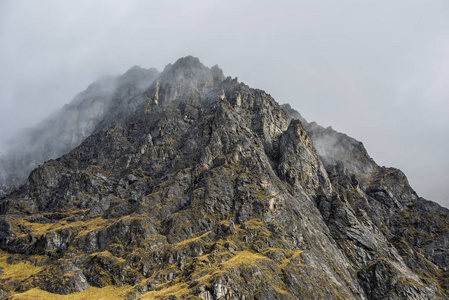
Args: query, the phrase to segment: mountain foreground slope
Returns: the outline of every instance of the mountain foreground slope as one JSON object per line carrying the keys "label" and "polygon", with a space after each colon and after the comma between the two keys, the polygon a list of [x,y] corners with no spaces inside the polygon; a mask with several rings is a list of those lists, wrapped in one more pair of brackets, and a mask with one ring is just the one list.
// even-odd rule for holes
{"label": "mountain foreground slope", "polygon": [[[405,176],[400,170],[378,166],[359,142],[342,133],[307,122],[288,105],[281,106],[268,94],[225,76],[219,67],[206,68],[197,58],[188,56],[167,67],[160,73],[135,67],[128,80],[111,88],[90,88],[95,97],[86,91],[78,96],[78,106],[70,111],[90,120],[88,129],[82,131],[84,121],[64,129],[63,137],[79,137],[76,143],[61,137],[59,155],[33,170],[24,184],[0,198],[0,296],[7,299],[45,299],[65,295],[78,299],[98,298],[141,299],[447,299],[449,295],[449,211],[435,203],[419,197],[409,185]],[[98,111],[88,109],[93,102],[102,103]],[[62,134],[52,132],[46,143]],[[46,150],[35,154],[45,156]]]}

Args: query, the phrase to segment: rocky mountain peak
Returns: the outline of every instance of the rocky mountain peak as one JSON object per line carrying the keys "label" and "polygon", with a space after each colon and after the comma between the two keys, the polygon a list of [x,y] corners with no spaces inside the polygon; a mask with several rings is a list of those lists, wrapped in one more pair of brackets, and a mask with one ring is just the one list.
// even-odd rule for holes
{"label": "rocky mountain peak", "polygon": [[154,104],[163,106],[171,104],[178,104],[183,101],[187,101],[200,98],[199,94],[209,92],[224,79],[223,71],[217,66],[212,67],[211,69],[203,65],[198,58],[188,56],[178,60],[172,65],[167,65],[157,80],[153,84],[147,92],[147,96],[149,99],[149,106]]}
{"label": "rocky mountain peak", "polygon": [[[447,299],[449,284],[449,211],[416,195],[403,173],[396,169],[377,166],[361,143],[337,131],[308,122],[289,106],[281,106],[266,92],[251,88],[235,79],[226,78],[217,66],[209,68],[190,55],[166,67],[162,73],[135,67],[122,76],[123,83],[108,99],[99,121],[78,146],[34,169],[23,187],[0,197],[0,297],[53,297],[52,293],[85,296],[88,290],[91,298],[115,285],[115,294],[126,299]],[[99,101],[86,96],[80,103],[88,107]],[[16,275],[13,268],[27,266],[27,272]],[[77,114],[86,114],[79,104]]]}
{"label": "rocky mountain peak", "polygon": [[192,56],[188,56],[183,58],[178,59],[173,65],[170,64],[166,66],[160,77],[160,81],[165,83],[172,82],[170,83],[181,82],[188,82],[192,84],[202,86],[207,84],[213,82],[214,77],[219,78],[222,73],[218,66],[213,67],[213,71],[207,67],[202,64],[198,58]]}
{"label": "rocky mountain peak", "polygon": [[154,80],[155,78],[159,76],[159,72],[156,68],[145,69],[138,66],[134,66],[131,68],[120,77],[120,85],[130,85],[137,84],[139,89],[143,90],[146,85],[147,89]]}
{"label": "rocky mountain peak", "polygon": [[171,70],[173,72],[187,72],[185,73],[191,72],[194,70],[206,70],[208,69],[205,65],[200,62],[199,58],[189,55],[178,59],[174,64],[169,64],[165,67],[164,72],[167,71]]}

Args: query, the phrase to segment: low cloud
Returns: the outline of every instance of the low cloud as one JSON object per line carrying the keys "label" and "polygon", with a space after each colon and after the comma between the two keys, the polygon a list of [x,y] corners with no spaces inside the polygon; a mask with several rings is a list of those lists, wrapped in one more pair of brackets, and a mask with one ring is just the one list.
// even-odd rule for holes
{"label": "low cloud", "polygon": [[362,141],[371,155],[379,164],[397,167],[404,171],[419,194],[448,206],[447,193],[449,140],[448,97],[449,87],[445,84],[449,68],[449,5],[446,0],[427,2],[412,0],[364,2],[356,1],[285,1],[280,5],[271,1],[246,2],[230,1],[187,1],[180,4],[169,2],[130,1],[113,5],[107,1],[54,1],[37,2],[5,0],[0,3],[0,127],[0,150],[9,146],[8,140],[25,128],[34,126],[51,113],[59,109],[100,76],[121,74],[134,65],[162,69],[166,64],[189,54],[199,57],[208,66],[218,64],[227,75],[233,76],[253,87],[264,89],[280,103],[289,103],[307,119],[346,133]]}

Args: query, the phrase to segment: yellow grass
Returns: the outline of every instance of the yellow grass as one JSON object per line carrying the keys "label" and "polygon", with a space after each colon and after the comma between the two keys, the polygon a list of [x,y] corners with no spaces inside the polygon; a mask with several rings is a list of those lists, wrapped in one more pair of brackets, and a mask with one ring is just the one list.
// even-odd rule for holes
{"label": "yellow grass", "polygon": [[257,261],[261,261],[263,260],[268,261],[270,260],[266,257],[262,255],[248,251],[241,251],[236,253],[236,255],[221,264],[226,269],[235,266],[245,265],[247,264],[252,265]]}
{"label": "yellow grass", "polygon": [[22,281],[30,276],[35,274],[42,270],[42,267],[37,267],[33,265],[27,261],[20,262],[12,264],[7,263],[7,258],[11,255],[8,253],[0,250],[0,266],[2,267],[2,271],[0,273],[0,279],[8,279]]}
{"label": "yellow grass", "polygon": [[31,222],[24,220],[17,220],[16,226],[24,227],[30,229],[36,235],[42,235],[54,231],[71,228],[79,228],[78,236],[84,235],[93,230],[105,227],[113,222],[111,221],[99,217],[86,221],[81,221],[73,222],[69,223],[65,221],[62,221],[54,223],[37,223]]}
{"label": "yellow grass", "polygon": [[103,288],[90,287],[84,291],[67,295],[62,295],[50,293],[42,290],[38,288],[34,288],[23,293],[18,293],[13,295],[11,299],[14,300],[75,300],[89,300],[93,299],[98,300],[118,300],[124,298],[124,294],[132,288],[129,286],[116,287],[114,286],[108,286]]}
{"label": "yellow grass", "polygon": [[164,299],[168,296],[173,295],[175,295],[182,298],[184,296],[190,293],[190,290],[188,289],[188,285],[184,283],[178,283],[178,284],[168,287],[162,289],[157,291],[151,291],[147,293],[146,293],[140,298],[138,298],[144,300],[159,299]]}

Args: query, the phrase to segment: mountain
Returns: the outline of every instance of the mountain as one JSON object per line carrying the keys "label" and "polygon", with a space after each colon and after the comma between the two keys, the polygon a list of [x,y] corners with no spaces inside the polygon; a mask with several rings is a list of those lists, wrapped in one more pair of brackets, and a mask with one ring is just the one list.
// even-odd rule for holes
{"label": "mountain", "polygon": [[91,84],[87,89],[76,96],[72,102],[68,104],[35,127],[22,133],[13,141],[9,151],[0,157],[0,194],[13,190],[25,182],[31,171],[48,160],[57,158],[68,152],[77,146],[94,131],[105,118],[116,117],[114,113],[135,109],[134,96],[146,90],[160,73],[155,69],[145,69],[135,66],[121,76],[106,76]]}
{"label": "mountain", "polygon": [[[67,154],[47,161],[32,171],[25,183],[0,198],[0,296],[9,299],[47,299],[59,294],[85,299],[107,298],[132,299],[449,299],[449,210],[417,196],[400,170],[378,166],[361,143],[346,135],[307,121],[288,105],[280,105],[268,94],[224,75],[218,66],[207,68],[196,58],[189,56],[167,66],[162,73],[139,70],[124,87],[109,94],[95,90],[106,105],[94,118],[89,116],[90,97],[82,93],[73,112],[79,112],[80,118],[96,119],[76,144],[70,144],[66,138],[60,142]],[[61,129],[68,136],[79,131],[79,125]]]}

